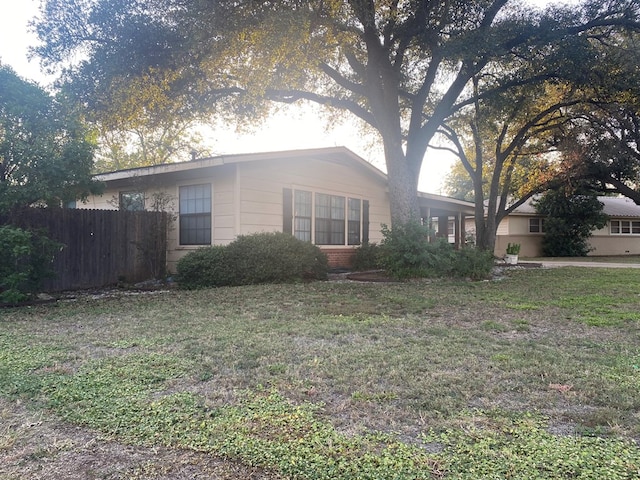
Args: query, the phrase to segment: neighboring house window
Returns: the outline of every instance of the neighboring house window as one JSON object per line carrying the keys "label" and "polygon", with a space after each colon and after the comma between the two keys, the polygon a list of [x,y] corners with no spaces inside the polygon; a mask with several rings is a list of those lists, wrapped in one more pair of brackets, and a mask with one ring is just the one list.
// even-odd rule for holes
{"label": "neighboring house window", "polygon": [[348,198],[348,204],[349,208],[348,215],[348,245],[361,245],[361,199]]}
{"label": "neighboring house window", "polygon": [[636,221],[632,220],[611,220],[610,225],[610,230],[611,234],[629,234],[640,235],[640,220]]}
{"label": "neighboring house window", "polygon": [[179,208],[180,242],[181,245],[211,245],[211,185],[209,184],[182,186],[179,190]]}
{"label": "neighboring house window", "polygon": [[545,223],[545,219],[543,218],[538,217],[534,218],[530,218],[529,221],[529,233],[544,233],[545,231],[544,225]]}
{"label": "neighboring house window", "polygon": [[300,240],[304,241],[311,242],[312,222],[312,192],[297,190],[294,193],[294,236]]}
{"label": "neighboring house window", "polygon": [[285,188],[283,192],[283,232],[291,233],[300,240],[312,242],[318,245],[358,245],[368,242],[369,216],[369,202],[365,200],[346,197]]}
{"label": "neighboring house window", "polygon": [[345,197],[323,194],[316,194],[315,217],[315,243],[319,245],[344,245],[345,241]]}
{"label": "neighboring house window", "polygon": [[129,191],[127,192],[119,192],[119,206],[120,210],[133,211],[145,211],[145,197],[143,192],[135,191]]}

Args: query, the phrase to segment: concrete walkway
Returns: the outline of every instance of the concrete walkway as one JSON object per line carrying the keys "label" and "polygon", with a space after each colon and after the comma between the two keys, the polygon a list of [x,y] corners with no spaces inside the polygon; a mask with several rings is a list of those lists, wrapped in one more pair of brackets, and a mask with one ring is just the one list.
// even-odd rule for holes
{"label": "concrete walkway", "polygon": [[528,260],[534,263],[541,263],[543,268],[552,268],[572,266],[575,267],[589,267],[612,268],[640,268],[640,263],[623,263],[591,261],[581,261],[559,260],[546,260],[538,262],[534,259]]}

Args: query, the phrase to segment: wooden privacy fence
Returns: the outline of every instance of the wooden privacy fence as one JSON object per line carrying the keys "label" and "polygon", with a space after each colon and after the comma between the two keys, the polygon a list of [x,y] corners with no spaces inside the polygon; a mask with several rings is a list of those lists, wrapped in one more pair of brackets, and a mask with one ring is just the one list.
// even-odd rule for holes
{"label": "wooden privacy fence", "polygon": [[64,245],[53,261],[54,278],[45,280],[44,291],[58,291],[101,287],[115,284],[121,281],[134,282],[155,278],[163,274],[166,265],[167,233],[167,214],[163,212],[141,212],[73,209],[29,208],[20,210],[0,219],[0,224],[8,224],[27,229],[44,229],[48,237]]}

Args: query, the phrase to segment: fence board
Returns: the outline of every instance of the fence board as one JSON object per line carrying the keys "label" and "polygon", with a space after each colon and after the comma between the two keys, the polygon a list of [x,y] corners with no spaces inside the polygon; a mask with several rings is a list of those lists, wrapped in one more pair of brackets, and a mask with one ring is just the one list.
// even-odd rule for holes
{"label": "fence board", "polygon": [[64,248],[53,258],[53,267],[56,277],[45,281],[44,291],[54,291],[93,288],[116,284],[120,281],[135,282],[157,277],[163,273],[166,263],[166,236],[167,214],[162,212],[140,212],[74,209],[29,208],[20,210],[0,218],[0,224],[11,224],[22,228],[46,230],[48,237],[62,244]]}

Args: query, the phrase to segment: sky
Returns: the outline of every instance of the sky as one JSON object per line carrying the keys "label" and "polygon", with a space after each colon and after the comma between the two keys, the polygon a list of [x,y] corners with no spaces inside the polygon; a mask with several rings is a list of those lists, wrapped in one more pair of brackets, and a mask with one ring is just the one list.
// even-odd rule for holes
{"label": "sky", "polygon": [[[364,158],[380,169],[385,170],[382,151],[373,138],[364,135],[351,125],[345,124],[327,131],[324,123],[319,117],[318,112],[311,109],[303,111],[289,109],[272,117],[255,132],[241,134],[232,129],[220,126],[204,133],[205,144],[212,155],[340,146],[345,146]],[[45,87],[51,80],[41,73],[37,59],[28,60],[28,48],[38,43],[35,35],[29,32],[28,24],[31,19],[38,14],[39,0],[0,0],[0,59],[3,65],[9,65],[22,77],[39,83]],[[453,157],[438,153],[428,153],[422,171],[419,183],[419,190],[430,193],[443,194],[442,182],[454,161]],[[552,0],[529,0],[541,6]]]}

